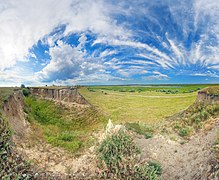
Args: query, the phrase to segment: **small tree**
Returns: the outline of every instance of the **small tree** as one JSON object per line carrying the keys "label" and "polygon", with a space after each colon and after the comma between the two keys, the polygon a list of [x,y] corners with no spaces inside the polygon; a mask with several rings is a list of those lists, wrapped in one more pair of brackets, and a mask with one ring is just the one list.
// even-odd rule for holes
{"label": "small tree", "polygon": [[28,89],[24,88],[23,89],[22,91],[24,96],[28,97],[30,95],[30,91]]}
{"label": "small tree", "polygon": [[25,88],[25,85],[23,84],[21,84],[21,88]]}

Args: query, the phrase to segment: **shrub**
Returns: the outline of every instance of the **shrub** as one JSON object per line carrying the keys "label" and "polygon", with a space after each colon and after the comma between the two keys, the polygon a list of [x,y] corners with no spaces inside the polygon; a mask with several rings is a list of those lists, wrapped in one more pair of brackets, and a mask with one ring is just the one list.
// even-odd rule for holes
{"label": "shrub", "polygon": [[162,173],[162,168],[160,164],[158,162],[154,161],[150,161],[149,164],[150,167],[154,167],[155,171],[156,169],[157,174],[161,175]]}
{"label": "shrub", "polygon": [[190,133],[190,129],[188,127],[184,127],[186,128],[182,128],[179,132],[179,135],[183,137],[185,137],[189,135]]}
{"label": "shrub", "polygon": [[100,163],[99,165],[100,169],[100,173],[99,174],[100,178],[107,179],[111,178],[112,179],[132,179],[130,178],[139,179],[155,179],[160,175],[161,171],[161,167],[152,163],[153,164],[138,164],[138,162],[136,156],[140,154],[140,149],[134,144],[133,139],[122,131],[119,132],[119,133],[110,137],[107,137],[101,144],[97,152]]}
{"label": "shrub", "polygon": [[73,140],[75,137],[72,133],[71,135],[71,132],[65,132],[61,133],[58,137],[58,139],[64,141],[68,142]]}
{"label": "shrub", "polygon": [[23,84],[21,84],[21,88],[25,88],[25,85]]}
{"label": "shrub", "polygon": [[22,92],[25,97],[28,97],[30,95],[30,91],[28,89],[24,88],[23,87]]}

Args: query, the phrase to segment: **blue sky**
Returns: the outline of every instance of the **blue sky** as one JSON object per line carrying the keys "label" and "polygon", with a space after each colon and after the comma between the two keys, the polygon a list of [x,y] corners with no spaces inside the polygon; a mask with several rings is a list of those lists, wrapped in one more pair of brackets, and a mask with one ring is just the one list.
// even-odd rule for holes
{"label": "blue sky", "polygon": [[19,85],[23,83],[29,85],[37,85],[52,84],[63,85],[86,84],[124,84],[139,83],[143,84],[162,83],[219,83],[219,0],[143,0],[62,0],[35,0],[31,1],[25,0],[2,0],[0,4],[0,21],[1,25],[0,32],[0,86],[9,85]]}

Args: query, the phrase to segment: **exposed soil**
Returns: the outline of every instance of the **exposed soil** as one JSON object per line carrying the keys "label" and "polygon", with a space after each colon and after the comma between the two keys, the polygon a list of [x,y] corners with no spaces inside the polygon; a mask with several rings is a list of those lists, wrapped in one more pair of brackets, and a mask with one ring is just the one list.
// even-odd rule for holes
{"label": "exposed soil", "polygon": [[160,162],[163,168],[163,176],[162,174],[164,180],[180,180],[178,179],[185,180],[204,180],[208,179],[209,173],[211,169],[211,165],[209,164],[211,160],[212,154],[211,146],[212,146],[216,139],[217,133],[219,129],[219,119],[215,119],[207,128],[208,130],[200,132],[193,136],[188,142],[176,141],[171,140],[169,137],[165,137],[160,135],[157,135],[150,139],[140,138],[136,138],[135,141],[142,150],[141,160],[145,160],[147,161],[154,160]]}
{"label": "exposed soil", "polygon": [[51,172],[58,174],[59,174],[63,177],[72,176],[76,176],[79,172],[81,177],[82,176],[87,174],[91,174],[96,171],[95,170],[96,164],[95,157],[95,153],[94,153],[92,148],[88,149],[83,155],[79,157],[75,157],[70,153],[62,149],[55,147],[52,146],[42,141],[40,142],[39,142],[33,146],[28,146],[28,142],[23,143],[19,145],[18,146],[17,148],[18,152],[25,156],[26,158],[42,169],[46,171]]}

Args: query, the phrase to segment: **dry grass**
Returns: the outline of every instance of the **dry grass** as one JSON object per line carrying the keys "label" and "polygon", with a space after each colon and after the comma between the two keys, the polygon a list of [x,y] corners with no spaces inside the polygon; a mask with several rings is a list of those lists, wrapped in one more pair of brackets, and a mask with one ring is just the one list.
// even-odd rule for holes
{"label": "dry grass", "polygon": [[210,86],[212,87],[208,87],[201,90],[200,92],[204,92],[210,95],[219,95],[219,86]]}

